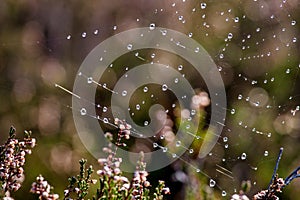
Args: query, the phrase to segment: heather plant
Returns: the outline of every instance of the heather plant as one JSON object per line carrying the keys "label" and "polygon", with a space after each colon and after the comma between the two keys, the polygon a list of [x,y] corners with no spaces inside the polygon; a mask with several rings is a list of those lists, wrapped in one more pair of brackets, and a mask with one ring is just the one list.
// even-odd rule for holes
{"label": "heather plant", "polygon": [[60,195],[51,193],[51,191],[53,188],[44,178],[42,175],[40,175],[36,178],[36,182],[34,182],[32,183],[32,187],[30,191],[32,193],[39,195],[39,199],[44,200],[56,200],[60,197],[58,196]]}
{"label": "heather plant", "polygon": [[[72,198],[79,199],[84,199],[84,198],[88,193],[90,186],[91,182],[92,184],[96,184],[97,181],[93,179],[91,179],[91,176],[93,172],[94,171],[92,166],[89,166],[86,170],[86,164],[87,160],[83,159],[82,158],[79,162],[80,166],[80,171],[79,175],[76,176],[78,177],[72,176],[74,177],[69,178],[69,184],[68,188],[64,190],[64,199],[74,199]],[[75,197],[71,197],[73,193]]]}
{"label": "heather plant", "polygon": [[[155,191],[153,195],[150,194],[150,190],[151,184],[147,179],[148,173],[145,169],[146,169],[146,164],[144,161],[144,156],[143,152],[140,152],[140,159],[137,164],[132,180],[130,182],[123,174],[119,167],[120,167],[123,159],[115,157],[117,149],[122,146],[126,146],[123,140],[128,140],[130,137],[131,131],[130,133],[131,126],[124,121],[116,118],[114,123],[118,128],[118,133],[116,145],[115,149],[112,149],[112,143],[109,143],[108,147],[104,147],[103,151],[109,155],[104,159],[102,158],[98,160],[101,167],[101,169],[97,171],[99,178],[100,186],[97,190],[96,197],[95,195],[94,199],[106,200],[104,199],[126,199],[147,200],[151,199],[160,200],[164,199],[164,195],[170,193],[169,188],[165,187],[164,181],[159,181],[158,185],[155,189]],[[113,136],[109,131],[105,135],[106,138],[111,141],[113,140]]]}
{"label": "heather plant", "polygon": [[[132,180],[130,180],[125,176],[120,168],[123,159],[115,157],[117,151],[120,146],[126,146],[122,139],[129,139],[131,126],[124,121],[117,119],[116,118],[115,123],[118,128],[117,140],[115,149],[112,149],[112,143],[110,144],[102,150],[108,154],[107,158],[100,158],[98,161],[100,165],[100,169],[97,172],[99,182],[97,180],[92,178],[94,170],[92,166],[86,167],[87,160],[83,159],[79,160],[80,169],[79,174],[68,179],[69,183],[68,187],[64,190],[64,199],[68,200],[75,199],[86,199],[88,194],[93,197],[94,200],[104,200],[106,199],[121,200],[125,199],[148,200],[152,199],[157,200],[163,200],[165,195],[170,193],[170,189],[166,187],[164,181],[160,181],[153,194],[150,193],[151,184],[147,179],[148,173],[146,170],[146,165],[143,152],[140,153],[140,159],[137,164]],[[21,184],[24,179],[24,172],[23,167],[25,163],[25,155],[31,153],[31,149],[35,146],[36,140],[31,137],[31,132],[25,131],[25,138],[21,141],[15,138],[15,128],[10,128],[9,137],[5,144],[1,146],[0,168],[1,178],[1,198],[8,200],[13,199],[9,194],[18,190],[21,186]],[[59,199],[59,195],[52,192],[53,188],[43,176],[40,174],[32,184],[30,192],[37,195],[40,200],[54,200]],[[99,184],[98,190],[94,191],[90,190],[90,184],[95,184],[98,182]],[[105,133],[106,138],[112,142],[113,135],[110,133]]]}
{"label": "heather plant", "polygon": [[[122,120],[116,119],[115,124],[118,129],[115,149],[112,148],[113,134],[108,132],[104,135],[110,142],[107,147],[103,147],[103,151],[107,153],[107,157],[98,159],[100,168],[97,172],[97,179],[93,177],[94,170],[92,166],[86,167],[87,160],[83,159],[79,160],[80,170],[78,175],[69,178],[69,184],[65,190],[63,199],[69,200],[76,199],[86,199],[89,195],[94,200],[149,200],[163,200],[167,194],[170,194],[170,189],[165,186],[165,181],[159,180],[157,186],[151,194],[151,184],[147,178],[149,174],[146,170],[146,164],[144,160],[144,153],[140,151],[140,158],[136,165],[136,169],[131,180],[125,176],[120,168],[123,159],[115,157],[117,150],[122,146],[126,146],[125,140],[129,139],[131,134],[131,126]],[[15,129],[12,127],[9,132],[9,137],[5,143],[0,147],[1,153],[0,160],[1,188],[1,198],[7,200],[12,200],[11,193],[16,191],[20,188],[24,178],[24,172],[23,168],[25,163],[25,154],[31,154],[31,149],[36,145],[36,140],[31,137],[31,132],[25,131],[25,136],[23,140],[16,139]],[[284,149],[281,147],[269,186],[266,190],[262,190],[253,196],[253,200],[280,200],[279,195],[287,185],[296,178],[300,177],[299,172],[300,166],[296,169],[288,176],[284,179],[279,177],[277,173],[280,160]],[[53,188],[42,175],[38,175],[29,192],[37,195],[40,200],[58,200],[60,195],[53,193]],[[251,199],[245,194],[250,191],[251,181],[244,181],[242,184],[242,190],[237,194],[231,195],[230,200],[247,200]],[[197,198],[204,199],[214,199],[213,195],[210,197],[204,194],[196,194]],[[99,184],[96,190],[91,189],[91,184],[95,185]]]}
{"label": "heather plant", "polygon": [[31,154],[31,149],[35,147],[36,142],[35,138],[31,138],[31,131],[25,131],[23,141],[16,138],[15,128],[11,126],[9,133],[9,137],[4,144],[0,146],[0,198],[10,199],[10,193],[19,190],[24,179],[24,171],[25,157],[27,154]]}

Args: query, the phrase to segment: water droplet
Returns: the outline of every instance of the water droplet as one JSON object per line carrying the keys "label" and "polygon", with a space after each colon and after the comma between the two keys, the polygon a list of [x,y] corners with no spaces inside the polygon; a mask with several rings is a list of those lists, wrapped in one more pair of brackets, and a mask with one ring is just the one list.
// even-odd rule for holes
{"label": "water droplet", "polygon": [[240,93],[238,96],[238,100],[241,100],[243,97]]}
{"label": "water droplet", "polygon": [[92,77],[88,77],[87,80],[88,85],[89,84],[93,83],[93,78]]}
{"label": "water droplet", "polygon": [[144,121],[144,126],[146,126],[150,123],[148,121]]}
{"label": "water droplet", "polygon": [[177,79],[176,77],[174,80],[175,83],[178,83],[179,81],[178,77]]}
{"label": "water droplet", "polygon": [[227,149],[229,145],[227,143],[226,145],[225,143],[224,148]]}
{"label": "water droplet", "polygon": [[177,156],[177,154],[173,153],[172,156],[174,158],[178,157]]}
{"label": "water droplet", "polygon": [[94,35],[97,35],[99,31],[97,28],[95,31],[94,29]]}
{"label": "water droplet", "polygon": [[242,153],[241,158],[241,160],[245,160],[247,156],[246,153]]}
{"label": "water droplet", "polygon": [[136,110],[140,110],[140,105],[138,104],[136,104]]}
{"label": "water droplet", "polygon": [[182,146],[181,145],[181,141],[177,141],[176,143],[176,147]]}
{"label": "water droplet", "polygon": [[269,152],[268,151],[264,151],[264,156],[268,156],[269,154]]}
{"label": "water droplet", "polygon": [[108,123],[108,119],[106,118],[104,118],[103,121],[106,125]]}
{"label": "water droplet", "polygon": [[143,89],[143,90],[145,93],[148,92],[148,87],[145,86]]}
{"label": "water droplet", "polygon": [[162,87],[162,91],[166,91],[168,88],[169,87],[165,84],[163,84]]}
{"label": "water droplet", "polygon": [[198,173],[202,171],[200,169],[196,169],[197,174]]}
{"label": "water droplet", "polygon": [[183,66],[181,65],[180,66],[179,64],[178,69],[180,72],[183,68]]}
{"label": "water droplet", "polygon": [[160,138],[162,140],[164,140],[165,136],[166,135],[161,135]]}
{"label": "water droplet", "polygon": [[162,35],[166,36],[165,35],[167,34],[167,30],[163,30],[161,31]]}
{"label": "water droplet", "polygon": [[198,48],[197,46],[194,51],[196,53],[198,53],[200,50],[199,46]]}
{"label": "water droplet", "polygon": [[230,39],[234,38],[233,37],[233,34],[232,33],[228,33],[228,34],[227,38]]}
{"label": "water droplet", "polygon": [[191,154],[195,152],[194,151],[193,149],[189,149],[189,153]]}
{"label": "water droplet", "polygon": [[205,9],[207,5],[205,4],[207,3],[201,3],[200,5],[201,9]]}
{"label": "water droplet", "polygon": [[215,181],[212,179],[210,179],[209,184],[210,187],[214,187],[216,185],[216,181]]}
{"label": "water droplet", "polygon": [[163,152],[167,152],[168,148],[166,147],[164,147],[162,148]]}
{"label": "water droplet", "polygon": [[102,110],[103,110],[104,113],[107,112],[107,107],[104,106]]}
{"label": "water droplet", "polygon": [[221,194],[223,197],[227,196],[227,195],[226,191],[223,190]]}
{"label": "water droplet", "polygon": [[80,35],[84,38],[88,35],[86,34],[88,33],[84,32]]}
{"label": "water droplet", "polygon": [[193,35],[194,34],[190,32],[188,35],[188,37],[192,37]]}
{"label": "water droplet", "polygon": [[272,133],[267,133],[267,137],[270,138],[272,135]]}
{"label": "water droplet", "polygon": [[239,17],[235,17],[234,20],[234,22],[237,22],[235,23],[239,22]]}
{"label": "water droplet", "polygon": [[71,35],[69,35],[65,38],[69,40],[71,39]]}
{"label": "water droplet", "polygon": [[153,143],[153,148],[157,148],[158,146],[158,144],[157,143]]}
{"label": "water droplet", "polygon": [[191,113],[192,116],[196,114],[196,110],[193,109],[192,108]]}
{"label": "water droplet", "polygon": [[127,47],[128,50],[132,50],[133,45],[132,44],[128,44]]}
{"label": "water droplet", "polygon": [[127,95],[127,91],[125,90],[123,91],[122,92],[122,96],[126,96]]}
{"label": "water droplet", "polygon": [[223,140],[223,142],[227,142],[228,141],[228,137],[224,137]]}
{"label": "water droplet", "polygon": [[156,26],[155,23],[151,23],[149,26],[150,31],[151,30],[154,30]]}
{"label": "water droplet", "polygon": [[84,116],[85,114],[86,116],[87,112],[85,108],[81,108],[80,113],[80,114]]}
{"label": "water droplet", "polygon": [[296,21],[294,20],[292,21],[291,22],[292,27],[293,26],[296,25]]}
{"label": "water droplet", "polygon": [[291,70],[289,68],[287,69],[286,70],[286,74],[289,74]]}
{"label": "water droplet", "polygon": [[236,110],[235,112],[235,109],[231,109],[231,113],[232,115],[235,114]]}

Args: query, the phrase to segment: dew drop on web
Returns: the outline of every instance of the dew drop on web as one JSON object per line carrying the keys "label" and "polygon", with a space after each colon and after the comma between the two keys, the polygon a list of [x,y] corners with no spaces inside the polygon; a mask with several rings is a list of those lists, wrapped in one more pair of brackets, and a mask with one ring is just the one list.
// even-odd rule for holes
{"label": "dew drop on web", "polygon": [[167,91],[168,87],[166,84],[163,84],[162,87],[162,91]]}
{"label": "dew drop on web", "polygon": [[127,91],[125,90],[122,91],[122,96],[126,97],[125,96],[127,95]]}
{"label": "dew drop on web", "polygon": [[223,190],[221,194],[223,197],[227,196],[227,192]]}
{"label": "dew drop on web", "polygon": [[143,90],[145,93],[148,92],[148,87],[145,86],[143,89]]}
{"label": "dew drop on web", "polygon": [[210,187],[215,187],[216,183],[216,181],[212,179],[210,179],[209,184]]}
{"label": "dew drop on web", "polygon": [[155,23],[151,23],[149,26],[150,31],[151,30],[154,30],[156,26]]}
{"label": "dew drop on web", "polygon": [[245,160],[247,158],[247,154],[246,153],[242,153],[241,158],[241,160]]}
{"label": "dew drop on web", "polygon": [[80,110],[80,114],[84,116],[85,114],[86,116],[87,112],[85,108],[81,108]]}

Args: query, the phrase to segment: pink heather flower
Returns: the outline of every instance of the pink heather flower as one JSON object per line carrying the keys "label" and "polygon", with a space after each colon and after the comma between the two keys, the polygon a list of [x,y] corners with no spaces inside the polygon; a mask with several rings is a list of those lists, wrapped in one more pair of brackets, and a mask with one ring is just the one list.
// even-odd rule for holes
{"label": "pink heather flower", "polygon": [[117,175],[121,173],[121,170],[119,168],[115,168],[114,171],[115,174]]}
{"label": "pink heather flower", "polygon": [[170,194],[170,189],[167,187],[166,187],[161,190],[165,193],[163,194]]}
{"label": "pink heather flower", "polygon": [[15,200],[13,198],[9,197],[3,197],[3,200]]}
{"label": "pink heather flower", "polygon": [[80,189],[76,187],[75,190],[76,193],[78,194],[80,191]]}
{"label": "pink heather flower", "polygon": [[98,163],[102,166],[106,164],[107,163],[107,159],[101,158],[99,160],[98,158]]}
{"label": "pink heather flower", "polygon": [[145,187],[149,187],[150,186],[150,182],[149,181],[145,181],[144,184]]}
{"label": "pink heather flower", "polygon": [[231,200],[249,200],[249,199],[246,195],[242,194],[234,194],[233,196],[232,194]]}
{"label": "pink heather flower", "polygon": [[48,200],[55,200],[59,198],[60,197],[56,194],[50,194],[50,191],[51,187],[45,179],[44,181],[44,177],[40,175],[36,178],[36,182],[32,183],[32,186],[30,192],[36,194],[40,195],[40,199],[44,199],[46,198]]}
{"label": "pink heather flower", "polygon": [[97,170],[97,174],[100,175],[104,175],[104,171],[102,170]]}
{"label": "pink heather flower", "polygon": [[120,190],[122,191],[127,190],[130,188],[130,184],[129,183],[125,183],[125,185],[124,183]]}
{"label": "pink heather flower", "polygon": [[129,183],[129,181],[127,177],[121,176],[120,175],[120,179],[122,182]]}

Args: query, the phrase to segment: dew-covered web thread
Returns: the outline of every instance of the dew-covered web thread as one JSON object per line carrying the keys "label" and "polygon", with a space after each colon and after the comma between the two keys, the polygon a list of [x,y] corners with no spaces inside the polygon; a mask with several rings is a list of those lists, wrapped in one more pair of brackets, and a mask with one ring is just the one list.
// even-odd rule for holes
{"label": "dew-covered web thread", "polygon": [[[193,170],[208,179],[208,185],[213,188],[220,188],[222,196],[238,192],[240,181],[250,179],[255,188],[258,182],[257,177],[261,166],[276,159],[276,152],[271,152],[273,141],[286,135],[297,135],[299,131],[299,109],[300,105],[299,84],[299,72],[300,68],[298,52],[299,47],[297,16],[293,7],[299,5],[293,1],[264,1],[254,0],[236,3],[211,1],[192,3],[187,1],[169,2],[165,7],[152,9],[153,17],[149,19],[143,16],[136,17],[134,21],[136,27],[146,27],[152,30],[161,27],[176,29],[197,41],[206,49],[216,64],[225,84],[228,103],[226,109],[227,118],[225,122],[217,122],[222,124],[223,131],[216,145],[206,157],[201,159],[197,158],[197,141],[201,142],[204,138],[206,129],[211,122],[210,104],[199,109],[194,109],[192,105],[188,108],[181,108],[176,99],[176,95],[172,94],[167,84],[150,84],[137,88],[132,97],[132,102],[124,112],[129,112],[134,120],[141,126],[148,126],[151,121],[144,113],[148,113],[151,104],[166,102],[170,105],[163,105],[165,109],[161,115],[166,116],[171,133],[176,125],[176,113],[181,117],[188,116],[184,121],[186,125],[183,133],[194,138],[195,143],[185,147],[184,141],[174,140],[172,148],[166,148],[163,141],[170,140],[170,135],[159,133],[148,137],[138,130],[133,129],[132,134],[138,137],[141,143],[151,144],[151,151],[160,149],[170,157],[176,158]],[[208,94],[206,83],[199,73],[195,75],[192,65],[180,57],[158,49],[150,49],[132,50],[135,45],[130,43],[119,46],[127,49],[128,53],[109,65],[103,77],[94,77],[79,71],[75,76],[85,80],[87,89],[92,85],[97,87],[96,99],[88,99],[73,92],[57,82],[56,86],[82,101],[82,107],[73,108],[79,115],[96,119],[100,121],[99,126],[112,130],[116,127],[111,112],[110,98],[114,95],[124,97],[128,95],[127,90],[115,91],[114,87],[120,78],[132,70],[135,66],[147,63],[153,64],[162,64],[177,71],[182,76],[173,80],[173,84],[180,84],[181,79],[186,79],[191,82],[202,103],[214,94]],[[115,25],[107,26],[101,26],[79,33],[69,33],[65,35],[66,41],[83,43],[94,40],[109,32],[113,35],[126,30],[129,21]],[[171,43],[175,43],[187,52],[198,52],[200,48],[190,49],[174,39]],[[86,109],[84,105],[94,105],[97,115],[90,115]],[[178,148],[184,149],[187,153],[179,156],[175,153]],[[172,22],[160,21],[159,17],[167,15]],[[192,123],[193,118],[201,118],[199,126]],[[264,144],[263,150],[256,148]],[[106,57],[98,57],[100,61]],[[291,140],[286,140],[285,146]]]}

